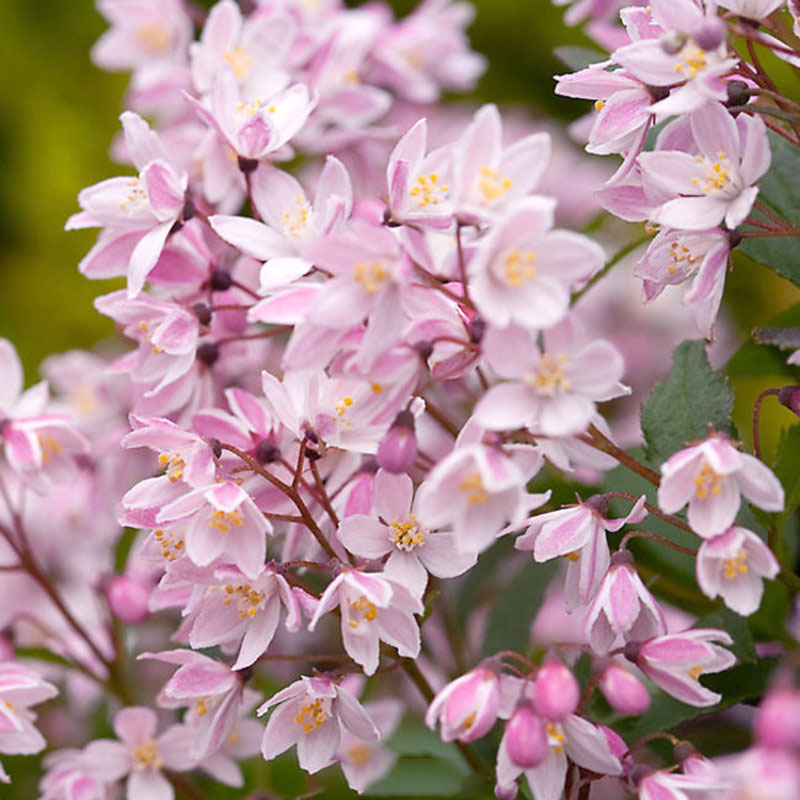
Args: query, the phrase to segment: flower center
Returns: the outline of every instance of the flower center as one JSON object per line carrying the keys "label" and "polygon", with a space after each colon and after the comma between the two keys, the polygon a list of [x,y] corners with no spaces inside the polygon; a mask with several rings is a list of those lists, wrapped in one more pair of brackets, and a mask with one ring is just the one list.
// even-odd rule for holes
{"label": "flower center", "polygon": [[448,186],[440,183],[439,176],[435,173],[431,173],[427,175],[421,175],[417,177],[416,182],[411,188],[409,194],[415,200],[418,207],[422,208],[439,205],[447,199],[447,194],[449,190]]}
{"label": "flower center", "polygon": [[670,255],[673,263],[667,267],[668,274],[673,275],[680,271],[691,272],[699,259],[698,257],[693,255],[690,249],[680,239],[673,239],[670,245]]}
{"label": "flower center", "polygon": [[696,77],[703,70],[708,66],[708,61],[705,52],[692,41],[690,40],[683,48],[678,55],[679,61],[674,68],[675,72],[680,74],[684,78],[688,80]]}
{"label": "flower center", "polygon": [[746,561],[747,556],[744,549],[740,549],[735,557],[722,560],[720,565],[725,579],[733,580],[748,572],[748,567]]}
{"label": "flower center", "polygon": [[360,743],[351,747],[347,750],[347,757],[351,764],[358,765],[363,764],[370,760],[372,752],[370,746],[364,743]]}
{"label": "flower center", "polygon": [[465,475],[459,484],[459,488],[467,494],[467,499],[470,504],[484,504],[488,501],[490,496],[485,488],[480,473],[474,472]]}
{"label": "flower center", "polygon": [[565,373],[565,366],[568,360],[567,355],[563,354],[553,357],[543,354],[535,372],[525,376],[524,383],[543,395],[552,396],[571,389],[571,382]]}
{"label": "flower center", "polygon": [[485,205],[489,205],[501,198],[508,192],[512,185],[512,181],[507,178],[499,176],[498,172],[487,165],[481,168],[476,181],[475,186]]}
{"label": "flower center", "polygon": [[353,277],[355,281],[361,285],[368,294],[375,294],[389,281],[390,275],[383,262],[377,260],[368,263],[360,262],[355,264]]}
{"label": "flower center", "polygon": [[413,550],[424,542],[424,535],[423,531],[417,523],[415,514],[411,514],[404,522],[396,519],[390,523],[391,539],[394,545],[399,549],[409,552]]}
{"label": "flower center", "polygon": [[196,702],[194,707],[195,711],[199,716],[203,716],[207,713],[208,709],[207,704],[207,698],[199,698]]}
{"label": "flower center", "polygon": [[163,764],[163,762],[159,754],[156,741],[151,739],[136,746],[133,750],[133,758],[135,762],[136,770],[143,771],[149,768],[160,769]]}
{"label": "flower center", "polygon": [[309,224],[311,213],[311,209],[309,203],[301,196],[297,196],[295,203],[296,208],[291,208],[283,212],[280,219],[280,224],[283,230],[286,235],[296,239],[301,237],[307,230]]}
{"label": "flower center", "polygon": [[537,253],[532,250],[521,251],[517,249],[511,249],[500,259],[499,270],[501,279],[513,288],[519,288],[527,281],[532,280],[537,274],[535,266],[537,259]]}
{"label": "flower center", "polygon": [[162,557],[169,561],[175,561],[182,553],[184,546],[184,542],[182,538],[178,538],[164,532],[163,529],[156,529],[153,534],[157,543],[161,548]]}
{"label": "flower center", "polygon": [[699,474],[695,477],[694,482],[696,486],[695,493],[696,497],[701,500],[706,500],[711,495],[718,495],[721,491],[721,485],[725,480],[725,476],[717,473],[706,463],[704,462]]}
{"label": "flower center", "polygon": [[264,607],[265,593],[253,588],[250,583],[233,586],[232,584],[225,585],[224,589],[226,596],[222,604],[230,606],[235,599],[240,619],[245,619],[253,617]]}
{"label": "flower center", "polygon": [[159,463],[161,467],[166,467],[166,473],[170,481],[174,483],[182,478],[185,462],[179,453],[174,453],[170,456],[166,452],[159,455]]}
{"label": "flower center", "polygon": [[223,58],[232,68],[236,78],[240,80],[247,76],[254,64],[254,60],[246,49],[240,44],[235,49],[224,52]]}
{"label": "flower center", "polygon": [[231,512],[226,512],[219,510],[213,511],[208,523],[209,527],[214,528],[222,532],[227,533],[233,528],[239,528],[244,522],[240,511],[237,509]]}
{"label": "flower center", "polygon": [[49,463],[52,459],[60,453],[62,449],[61,445],[57,440],[50,436],[46,436],[38,435],[38,441],[40,446],[42,461],[45,464]]}
{"label": "flower center", "polygon": [[548,743],[555,754],[559,754],[563,752],[564,748],[565,736],[558,726],[552,723],[547,723],[546,728],[548,739]]}
{"label": "flower center", "polygon": [[135,34],[137,39],[142,46],[151,53],[156,54],[164,53],[170,47],[171,41],[171,37],[164,25],[154,21],[150,21],[142,24],[136,28]]}
{"label": "flower center", "polygon": [[696,681],[698,681],[703,672],[703,665],[697,665],[690,668],[688,672],[689,677]]}
{"label": "flower center", "polygon": [[717,154],[717,159],[713,160],[707,157],[701,156],[696,156],[695,159],[698,164],[702,164],[705,169],[705,179],[701,180],[696,177],[691,180],[692,184],[699,187],[703,193],[707,195],[713,192],[719,192],[725,189],[732,183],[730,172],[730,165],[725,152],[722,151]]}
{"label": "flower center", "polygon": [[148,204],[147,194],[144,188],[141,184],[138,178],[130,178],[128,181],[129,188],[127,198],[119,203],[119,210],[124,211],[129,210],[134,211]]}
{"label": "flower center", "polygon": [[295,723],[302,728],[303,733],[307,735],[318,729],[330,718],[328,713],[323,707],[322,699],[316,699],[316,700],[301,707],[299,712],[294,718]]}
{"label": "flower center", "polygon": [[352,628],[358,628],[361,621],[370,622],[374,621],[377,615],[377,607],[363,595],[356,600],[349,603],[349,616],[348,625]]}

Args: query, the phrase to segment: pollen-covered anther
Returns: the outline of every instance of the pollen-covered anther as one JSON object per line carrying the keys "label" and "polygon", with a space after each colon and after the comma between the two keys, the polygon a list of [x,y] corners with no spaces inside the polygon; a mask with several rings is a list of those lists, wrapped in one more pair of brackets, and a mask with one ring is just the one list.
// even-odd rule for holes
{"label": "pollen-covered anther", "polygon": [[459,485],[459,489],[467,494],[467,499],[470,504],[484,504],[488,501],[490,496],[483,483],[481,475],[475,471],[464,476]]}
{"label": "pollen-covered anther", "polygon": [[169,561],[175,561],[182,553],[184,546],[184,540],[178,537],[174,537],[166,532],[162,529],[156,529],[153,534],[157,544],[160,546],[162,557]]}
{"label": "pollen-covered anther", "polygon": [[674,70],[686,79],[691,79],[695,77],[708,66],[708,61],[705,53],[697,44],[690,40],[683,48],[678,55],[679,61],[675,64]]}
{"label": "pollen-covered anther", "polygon": [[301,706],[300,710],[294,718],[295,723],[300,726],[304,733],[307,735],[318,729],[329,719],[329,715],[323,707],[321,698],[314,701],[314,702]]}
{"label": "pollen-covered anther", "polygon": [[548,743],[555,754],[559,754],[563,752],[564,748],[565,737],[563,733],[555,724],[548,722],[546,725],[546,729],[548,737]]}
{"label": "pollen-covered anther", "polygon": [[294,238],[298,238],[304,234],[308,228],[311,217],[311,208],[308,202],[302,196],[298,196],[295,201],[295,207],[283,211],[280,220],[281,227],[286,234]]}
{"label": "pollen-covered anther", "polygon": [[515,288],[521,287],[525,281],[533,279],[536,275],[537,252],[531,250],[521,251],[516,249],[512,249],[507,252],[502,260],[502,274],[508,284]]}
{"label": "pollen-covered anther", "polygon": [[412,186],[409,192],[410,196],[415,199],[418,207],[422,208],[439,205],[446,200],[449,189],[447,185],[441,183],[438,174],[434,173],[429,173],[431,174],[418,176],[415,185]]}
{"label": "pollen-covered anther", "polygon": [[240,527],[244,522],[240,511],[237,509],[231,512],[226,512],[219,510],[213,511],[208,523],[209,527],[214,528],[225,533],[229,532],[233,528]]}
{"label": "pollen-covered anther", "polygon": [[718,495],[721,491],[721,487],[725,480],[725,476],[716,473],[710,465],[704,463],[698,475],[694,478],[695,490],[695,495],[701,500],[705,500],[711,495]]}
{"label": "pollen-covered anther", "polygon": [[41,457],[44,464],[48,463],[61,452],[62,448],[61,444],[54,437],[43,435],[39,435],[38,440],[41,452]]}
{"label": "pollen-covered anther", "polygon": [[565,368],[568,358],[564,353],[555,357],[543,354],[536,371],[525,376],[524,383],[545,395],[552,396],[571,389],[571,382],[565,373]]}
{"label": "pollen-covered anther", "polygon": [[354,265],[353,279],[358,283],[366,290],[368,294],[375,294],[389,281],[390,275],[383,262],[377,260],[370,262],[359,262]]}
{"label": "pollen-covered anther", "polygon": [[370,622],[374,621],[377,616],[377,607],[363,595],[356,600],[349,603],[349,606],[351,619],[348,620],[348,625],[352,628],[357,628],[361,621]]}
{"label": "pollen-covered anther", "polygon": [[223,56],[224,59],[232,68],[236,78],[240,80],[247,76],[254,65],[255,61],[243,45],[239,44],[235,49],[226,51]]}
{"label": "pollen-covered anther", "polygon": [[253,588],[250,583],[237,585],[227,584],[224,588],[226,596],[222,603],[225,605],[231,605],[235,598],[238,614],[240,619],[246,619],[255,617],[263,606],[265,597],[265,593]]}
{"label": "pollen-covered anther", "polygon": [[156,54],[160,54],[166,52],[172,44],[172,38],[169,32],[164,25],[156,21],[148,21],[138,26],[135,31],[136,38],[143,47],[151,53]]}
{"label": "pollen-covered anther", "polygon": [[406,520],[402,521],[396,519],[391,522],[390,527],[393,544],[400,549],[409,552],[424,542],[424,532],[417,523],[415,514],[411,514]]}
{"label": "pollen-covered anther", "polygon": [[730,580],[733,580],[743,575],[747,574],[748,570],[747,562],[747,555],[744,549],[740,549],[736,556],[732,558],[722,560],[720,565],[723,572],[724,577]]}
{"label": "pollen-covered anther", "polygon": [[485,165],[480,171],[476,180],[476,187],[478,192],[486,203],[490,203],[502,198],[510,189],[513,183],[510,179],[500,176],[497,171]]}
{"label": "pollen-covered anther", "polygon": [[159,457],[159,465],[166,468],[166,474],[170,481],[174,483],[182,478],[185,462],[179,453],[174,453],[170,455],[166,453],[162,453]]}
{"label": "pollen-covered anther", "polygon": [[140,744],[134,747],[132,755],[137,770],[143,771],[149,768],[160,769],[163,765],[163,761],[159,754],[156,741],[151,739]]}

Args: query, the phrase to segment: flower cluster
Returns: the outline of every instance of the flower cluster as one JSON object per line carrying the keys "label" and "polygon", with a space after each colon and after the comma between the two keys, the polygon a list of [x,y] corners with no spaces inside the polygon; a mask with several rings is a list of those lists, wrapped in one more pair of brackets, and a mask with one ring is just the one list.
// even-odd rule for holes
{"label": "flower cluster", "polygon": [[[700,678],[735,666],[732,635],[668,605],[676,598],[628,544],[638,538],[691,557],[701,604],[718,598],[741,616],[758,611],[765,582],[785,571],[741,503],[774,514],[785,511],[784,488],[770,469],[722,431],[678,444],[656,472],[620,446],[637,443],[639,417],[625,400],[653,369],[614,328],[614,298],[596,301],[594,287],[615,261],[598,241],[570,228],[597,210],[576,197],[561,138],[485,105],[468,114],[431,107],[446,91],[468,91],[485,68],[464,37],[473,10],[460,0],[427,0],[399,21],[380,3],[351,9],[335,0],[220,0],[206,13],[177,0],[102,0],[98,6],[111,25],[92,51],[98,66],[133,72],[115,155],[131,172],[84,189],[67,227],[101,229],[79,269],[89,279],[125,278],[125,285],[94,303],[132,345],[109,361],[77,351],[47,361],[45,382],[26,391],[13,345],[0,340],[0,617],[8,659],[0,662],[0,754],[33,753],[45,747],[28,707],[53,696],[59,680],[73,708],[106,699],[114,735],[46,756],[41,800],[102,800],[124,790],[127,800],[169,800],[184,792],[198,770],[231,787],[246,785],[240,762],[294,750],[309,776],[337,763],[358,793],[388,774],[397,758],[387,741],[422,690],[426,719],[484,780],[490,772],[470,743],[496,736],[495,795],[512,800],[523,778],[537,800],[616,797],[621,787],[650,800],[745,797],[732,772],[798,786],[797,691],[790,682],[766,697],[756,723],[757,744],[725,768],[678,746],[674,765],[658,769],[615,729],[665,694],[699,709],[726,699]],[[731,248],[753,229],[773,232],[774,219],[755,218],[759,181],[771,166],[766,124],[747,104],[765,88],[761,69],[741,59],[731,40],[738,34],[790,50],[756,28],[781,3],[727,2],[730,14],[692,0],[651,0],[648,6],[580,1],[567,11],[571,22],[590,19],[592,36],[612,50],[609,59],[558,79],[557,93],[597,101],[585,125],[589,152],[623,157],[597,193],[604,208],[655,233],[636,266],[648,302],[669,285],[692,281],[684,299],[707,337],[719,310]],[[498,593],[534,568],[537,583],[555,576],[539,609],[505,608],[536,621],[519,648],[485,652]],[[620,463],[650,483],[649,494],[621,492],[606,474]],[[665,523],[680,540],[637,527]],[[39,663],[35,647],[52,650],[58,665]],[[488,599],[470,593],[492,571]],[[575,180],[587,195],[596,175],[588,170]],[[658,327],[641,326],[658,353]]]}

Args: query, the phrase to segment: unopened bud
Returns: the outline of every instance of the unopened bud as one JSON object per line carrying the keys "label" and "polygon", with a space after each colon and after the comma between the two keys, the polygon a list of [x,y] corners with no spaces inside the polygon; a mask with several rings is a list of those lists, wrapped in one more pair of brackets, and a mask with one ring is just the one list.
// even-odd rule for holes
{"label": "unopened bud", "polygon": [[219,349],[216,343],[212,342],[203,342],[196,348],[196,358],[207,366],[212,366],[219,359]]}
{"label": "unopened bud", "polygon": [[793,385],[784,387],[778,391],[777,399],[780,403],[800,417],[800,386]]}
{"label": "unopened bud", "polygon": [[507,724],[504,738],[508,755],[513,764],[522,769],[528,769],[536,766],[543,761],[549,750],[547,733],[545,724],[529,704],[525,703],[517,707]]}
{"label": "unopened bud", "polygon": [[212,312],[210,308],[207,304],[200,302],[193,304],[192,309],[198,321],[202,325],[210,325],[212,318]]}
{"label": "unopened bud", "polygon": [[256,445],[255,452],[255,458],[261,463],[272,463],[281,457],[281,450],[275,443],[268,439],[263,439]]}
{"label": "unopened bud", "polygon": [[482,317],[478,316],[471,321],[469,328],[469,335],[470,341],[474,344],[479,344],[482,340],[487,326],[485,321]]}
{"label": "unopened bud", "polygon": [[213,291],[224,291],[230,288],[232,284],[232,277],[229,271],[224,269],[219,268],[212,271],[210,284]]}
{"label": "unopened bud", "polygon": [[255,159],[251,159],[239,156],[237,162],[240,171],[246,175],[255,171],[258,167],[258,161]]}
{"label": "unopened bud", "polygon": [[727,106],[742,106],[748,104],[750,97],[750,89],[745,81],[735,80],[727,82]]}
{"label": "unopened bud", "polygon": [[116,575],[108,583],[106,591],[109,607],[114,616],[127,624],[139,624],[145,621],[149,615],[148,603],[149,599],[149,591],[144,585],[135,580],[123,575]]}
{"label": "unopened bud", "polygon": [[631,565],[634,564],[634,558],[632,553],[626,549],[624,550],[618,550],[611,555],[610,562],[611,566],[622,564],[627,564]]}
{"label": "unopened bud", "polygon": [[405,473],[412,467],[417,457],[417,449],[414,418],[412,413],[406,409],[398,413],[394,421],[378,447],[376,458],[379,466],[388,472],[395,474]]}
{"label": "unopened bud", "polygon": [[697,46],[706,51],[716,50],[727,38],[727,29],[725,23],[718,17],[708,17],[701,25],[692,37]]}
{"label": "unopened bud", "polygon": [[625,668],[616,664],[611,664],[605,669],[600,678],[599,683],[600,688],[608,702],[615,711],[622,714],[632,716],[640,715],[649,708],[651,700],[648,691],[638,678]]}
{"label": "unopened bud", "polygon": [[547,720],[559,721],[564,719],[576,710],[580,696],[580,688],[572,672],[560,661],[551,661],[546,663],[540,668],[535,683],[535,702],[538,713]]}

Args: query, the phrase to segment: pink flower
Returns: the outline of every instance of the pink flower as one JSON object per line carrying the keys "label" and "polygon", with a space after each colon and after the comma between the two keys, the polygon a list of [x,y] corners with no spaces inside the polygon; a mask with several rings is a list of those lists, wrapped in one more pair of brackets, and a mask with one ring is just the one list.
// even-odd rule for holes
{"label": "pink flower", "polygon": [[392,222],[444,229],[451,227],[453,220],[453,208],[451,196],[452,162],[452,150],[443,148],[426,155],[427,123],[425,119],[420,119],[398,142],[389,159],[387,170],[387,178],[389,197],[389,210]]}
{"label": "pink flower", "polygon": [[659,770],[651,773],[642,780],[638,788],[640,800],[704,800],[720,796],[719,792],[726,787],[728,781],[723,781],[719,775],[713,774],[684,774]]}
{"label": "pink flower", "polygon": [[[37,674],[22,665],[9,661],[0,662],[0,753],[10,755],[27,755],[37,753],[46,748],[46,741],[34,725],[35,715],[30,709],[31,706],[52,698],[58,694],[56,687],[40,678]],[[10,783],[10,779],[0,764],[0,783]]]}
{"label": "pink flower", "polygon": [[701,537],[706,538],[722,533],[732,525],[739,510],[742,494],[751,503],[767,511],[782,511],[784,504],[784,494],[782,486],[772,472],[757,458],[738,451],[724,435],[713,433],[704,441],[676,453],[661,467],[662,479],[658,493],[659,507],[667,513],[674,513],[688,503],[688,521],[693,530]]}
{"label": "pink flower", "polygon": [[699,707],[713,706],[723,697],[705,687],[699,681],[700,675],[720,672],[728,669],[736,663],[735,655],[713,642],[731,645],[733,640],[725,631],[714,629],[693,629],[681,633],[664,635],[645,642],[641,647],[635,662],[647,676],[666,692],[684,703]]}
{"label": "pink flower", "polygon": [[316,240],[338,230],[350,215],[352,204],[352,188],[347,171],[338,159],[329,155],[318,181],[313,204],[309,202],[302,187],[293,176],[275,167],[263,166],[251,174],[251,193],[255,208],[263,222],[244,217],[217,215],[210,218],[211,225],[221,238],[238,248],[242,252],[265,263],[261,273],[261,290],[267,291],[290,283],[307,273],[314,265],[306,256],[308,249]]}
{"label": "pink flower", "polygon": [[701,333],[707,338],[711,338],[715,319],[721,302],[730,250],[730,241],[726,232],[720,229],[713,229],[708,231],[694,232],[668,230],[660,232],[649,245],[645,254],[636,266],[636,275],[644,281],[644,301],[649,302],[659,296],[666,286],[680,284],[691,280],[691,285],[683,297],[683,304],[692,309]]}
{"label": "pink flower", "polygon": [[430,530],[422,516],[418,516],[417,501],[412,501],[413,485],[408,475],[394,475],[380,469],[375,477],[372,489],[373,516],[354,514],[343,519],[338,531],[339,539],[349,551],[364,558],[377,559],[390,555],[384,566],[384,575],[409,590],[412,594],[421,597],[427,584],[429,572],[437,577],[448,578],[460,575],[474,565],[477,556],[460,550],[457,538],[451,532]]}
{"label": "pink flower", "polygon": [[500,708],[500,683],[496,671],[490,666],[480,665],[450,683],[440,690],[431,702],[425,716],[426,725],[432,729],[440,722],[440,736],[444,742],[456,741],[469,742],[482,737],[489,731],[497,720]]}
{"label": "pink flower", "polygon": [[475,114],[472,121],[455,145],[455,153],[453,202],[458,220],[468,224],[483,224],[492,220],[510,205],[534,190],[548,164],[551,146],[550,135],[546,133],[534,133],[526,136],[507,148],[503,148],[502,122],[498,109],[493,103],[481,107]]}
{"label": "pink flower", "polygon": [[288,144],[303,126],[317,101],[304,84],[297,83],[286,88],[286,79],[284,73],[276,72],[270,74],[271,80],[262,85],[257,96],[247,96],[239,85],[234,66],[226,64],[217,72],[213,89],[204,104],[185,93],[185,98],[193,106],[199,117],[221,137],[240,158],[258,162]]}
{"label": "pink flower", "polygon": [[728,57],[726,45],[726,27],[717,18],[712,7],[705,14],[699,4],[693,0],[656,0],[649,4],[651,21],[646,36],[616,50],[611,59],[647,85],[657,87],[674,87],[669,96],[651,106],[652,112],[662,116],[688,113],[715,101],[723,101],[726,97],[725,83],[722,79],[737,64],[737,59]]}
{"label": "pink flower", "polygon": [[536,800],[559,800],[563,793],[567,772],[567,758],[579,766],[600,774],[618,775],[623,771],[619,759],[613,755],[602,730],[587,720],[571,714],[560,723],[550,723],[546,724],[547,746],[543,760],[534,766],[525,768],[515,765],[510,756],[507,743],[501,745],[498,752],[496,793],[501,797],[512,797],[515,792],[515,783],[523,772]]}
{"label": "pink flower", "polygon": [[760,117],[743,114],[734,119],[721,103],[712,103],[693,112],[689,118],[696,154],[675,150],[661,150],[641,154],[638,159],[645,180],[670,198],[656,207],[649,215],[652,221],[670,228],[700,231],[710,229],[724,222],[729,229],[734,229],[744,221],[750,211],[758,193],[755,183],[769,168],[771,156],[764,123]]}
{"label": "pink flower", "polygon": [[169,708],[189,708],[184,722],[191,722],[196,733],[190,755],[199,761],[218,751],[238,719],[242,698],[243,685],[240,676],[225,664],[193,651],[177,649],[139,655],[139,659],[152,659],[180,666],[163,687],[157,700],[159,706]]}
{"label": "pink flower", "polygon": [[534,686],[535,690],[535,706],[538,713],[544,718],[552,722],[560,722],[576,711],[580,697],[580,688],[576,679],[571,671],[562,662],[555,660],[549,660],[542,665],[537,674]]}
{"label": "pink flower", "polygon": [[273,706],[277,706],[268,723],[262,740],[262,754],[265,759],[270,760],[296,744],[300,767],[312,774],[327,766],[331,763],[340,744],[343,730],[347,730],[357,738],[373,742],[380,738],[380,731],[351,693],[322,674],[311,678],[305,676],[274,695],[257,709],[260,716]]}
{"label": "pink flower", "polygon": [[163,507],[157,516],[158,523],[167,523],[182,520],[187,524],[185,535],[186,553],[197,566],[206,566],[225,553],[248,577],[255,578],[263,568],[266,551],[266,534],[272,532],[272,527],[247,493],[237,484],[227,481],[207,487],[201,487],[193,490]]}
{"label": "pink flower", "polygon": [[527,492],[527,484],[540,468],[542,461],[536,450],[527,446],[498,447],[481,444],[483,429],[469,421],[462,430],[454,449],[436,464],[420,487],[417,501],[421,516],[434,527],[453,526],[460,549],[478,553],[493,543],[507,521],[514,526],[520,526],[531,511],[547,501],[550,493],[536,494]]}
{"label": "pink flower", "polygon": [[[95,252],[101,249],[114,263],[104,265],[105,277],[116,273],[117,263],[128,273],[128,297],[134,297],[141,292],[149,273],[155,266],[174,226],[181,220],[184,211],[188,178],[185,172],[176,170],[169,161],[163,145],[159,138],[140,117],[132,112],[125,112],[121,117],[128,151],[139,173],[137,177],[118,177],[105,180],[80,192],[78,199],[82,212],[71,217],[66,226],[68,230],[90,227],[102,227],[107,229],[115,246],[111,248],[109,238],[102,238],[80,266],[84,272],[90,263],[94,272],[100,269]],[[121,251],[127,256],[120,259]]]}
{"label": "pink flower", "polygon": [[596,595],[589,607],[584,622],[584,628],[588,641],[597,652],[607,653],[618,639],[626,641],[640,642],[666,633],[666,622],[656,600],[644,585],[635,568],[631,554],[625,550],[612,555],[612,565],[601,583]]}
{"label": "pink flower", "polygon": [[751,20],[761,20],[765,19],[776,10],[784,5],[784,0],[718,0],[719,4],[733,12],[741,17]]}
{"label": "pink flower", "polygon": [[748,800],[752,798],[759,800],[781,800],[800,796],[800,766],[796,755],[779,749],[753,747],[738,754],[731,756],[719,758],[716,762],[725,776],[728,787],[727,791],[723,796],[724,800]]}
{"label": "pink flower", "polygon": [[507,381],[491,388],[477,404],[474,414],[477,421],[489,430],[508,430],[525,427],[535,434],[558,437],[579,434],[587,428],[595,412],[595,402],[608,400],[630,392],[620,382],[624,369],[622,357],[610,342],[597,339],[584,346],[577,345],[566,323],[543,333],[545,351],[539,351],[533,332],[514,326],[501,330],[490,328],[483,343],[486,358],[494,371]]}
{"label": "pink flower", "polygon": [[181,772],[194,768],[195,760],[189,755],[192,739],[191,729],[184,725],[174,725],[156,737],[157,715],[152,709],[144,707],[127,707],[116,713],[113,722],[114,732],[121,741],[99,740],[92,742],[84,752],[85,760],[90,767],[101,770],[107,781],[116,781],[127,776],[126,800],[174,800],[174,789],[162,770]]}
{"label": "pink flower", "polygon": [[697,554],[696,571],[698,584],[703,592],[712,599],[720,595],[728,607],[745,617],[754,613],[760,605],[763,592],[763,578],[772,579],[781,571],[777,560],[767,545],[754,533],[744,527],[732,526],[723,533],[704,540]]}
{"label": "pink flower", "polygon": [[542,197],[529,197],[516,201],[485,237],[479,241],[468,266],[468,273],[478,309],[488,322],[502,328],[514,323],[529,329],[544,329],[555,325],[566,316],[570,301],[570,293],[603,267],[605,258],[602,248],[590,239],[570,231],[552,230],[555,201]]}
{"label": "pink flower", "polygon": [[760,746],[795,751],[800,747],[800,692],[792,686],[779,686],[768,691],[758,709],[753,727],[755,739]]}
{"label": "pink flower", "polygon": [[313,631],[322,616],[339,606],[341,613],[341,631],[345,650],[356,663],[360,664],[367,675],[373,674],[377,668],[379,660],[379,642],[383,641],[396,648],[402,657],[416,658],[420,648],[420,633],[413,614],[421,614],[423,610],[422,602],[405,586],[395,581],[390,580],[381,573],[365,573],[345,567],[326,589],[309,624],[309,630]]}
{"label": "pink flower", "polygon": [[241,572],[228,566],[214,570],[213,583],[201,590],[202,594],[193,605],[194,618],[189,635],[190,646],[199,649],[221,645],[227,649],[238,648],[238,656],[231,669],[238,670],[250,666],[268,649],[278,625],[281,608],[285,611],[285,628],[291,632],[299,629],[301,618],[298,602],[286,580],[271,566],[266,566],[254,577],[247,577]]}
{"label": "pink flower", "polygon": [[524,534],[516,539],[515,548],[522,550],[533,550],[535,560],[541,563],[562,555],[569,560],[565,589],[565,599],[568,610],[589,602],[594,595],[607,571],[610,563],[610,555],[606,535],[607,531],[618,532],[625,524],[639,522],[647,516],[644,506],[644,495],[638,500],[626,517],[612,520],[606,518],[607,502],[601,495],[584,503],[539,515],[534,518]]}
{"label": "pink flower", "polygon": [[159,62],[177,61],[184,57],[192,37],[192,23],[181,0],[100,0],[97,8],[112,26],[96,43],[92,50],[92,60],[104,69],[114,71],[124,71],[146,67]]}

